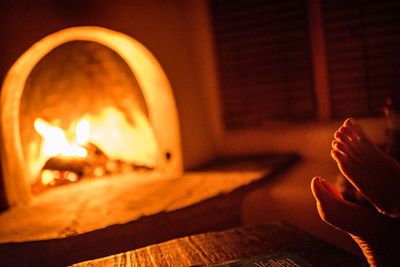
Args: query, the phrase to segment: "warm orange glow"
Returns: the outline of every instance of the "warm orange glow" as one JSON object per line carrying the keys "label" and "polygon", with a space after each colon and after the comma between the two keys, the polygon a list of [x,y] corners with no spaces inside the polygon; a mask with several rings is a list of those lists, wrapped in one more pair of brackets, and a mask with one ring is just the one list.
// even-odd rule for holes
{"label": "warm orange glow", "polygon": [[99,167],[97,167],[94,171],[94,176],[99,177],[103,176],[105,174],[105,170],[103,168]]}
{"label": "warm orange glow", "polygon": [[132,163],[139,163],[152,166],[157,164],[159,149],[159,145],[150,124],[144,114],[133,107],[131,112],[135,123],[134,125],[128,121],[126,115],[116,107],[110,106],[104,108],[100,114],[95,115],[88,115],[84,117],[90,124],[90,137],[89,141],[99,147],[110,158]]}
{"label": "warm orange glow", "polygon": [[[157,159],[159,148],[150,125],[144,115],[138,111],[134,111],[135,126],[131,124],[123,113],[116,108],[111,106],[104,108],[103,112],[95,116],[87,114],[81,119],[76,124],[73,134],[68,135],[68,130],[64,131],[60,128],[38,117],[34,122],[34,127],[38,134],[42,137],[41,148],[39,152],[41,160],[37,162],[36,168],[42,170],[41,176],[41,180],[44,185],[54,185],[58,175],[56,173],[47,171],[42,169],[47,160],[57,156],[68,157],[78,157],[83,158],[88,157],[88,142],[101,150],[109,160],[104,166],[94,168],[93,176],[99,177],[105,175],[107,171],[112,172],[117,168],[116,163],[112,160],[117,160],[127,163],[117,167],[126,172],[133,170],[130,164],[138,164],[148,166],[153,166],[157,165]],[[79,178],[69,177],[62,177],[69,181],[75,181]]]}
{"label": "warm orange glow", "polygon": [[76,136],[77,142],[79,145],[83,145],[87,143],[89,139],[90,133],[90,125],[88,121],[83,119],[77,124],[76,131]]}
{"label": "warm orange glow", "polygon": [[[88,143],[90,132],[90,125],[88,121],[83,119],[78,122],[75,131],[75,138],[71,141],[68,140],[63,130],[59,127],[55,126],[40,118],[35,120],[34,125],[35,130],[41,135],[42,139],[41,157],[46,159],[57,156],[74,157],[86,157],[88,154],[88,150],[83,146]],[[61,177],[60,172],[55,170],[45,170],[47,169],[41,171],[41,182],[45,185],[56,185],[56,180]],[[78,180],[78,175],[72,172],[65,172],[64,177],[67,181],[74,182]]]}
{"label": "warm orange glow", "polygon": [[66,172],[66,174],[65,175],[67,180],[71,182],[73,182],[77,181],[79,177],[78,176],[76,173],[72,172]]}
{"label": "warm orange glow", "polygon": [[54,175],[54,171],[47,170],[43,170],[42,174],[41,175],[41,180],[44,185],[50,185],[55,182],[54,181],[56,177],[56,175]]}
{"label": "warm orange glow", "polygon": [[[76,143],[73,143],[68,141],[63,130],[58,127],[54,126],[42,119],[40,118],[35,120],[34,125],[35,130],[41,135],[43,139],[42,144],[42,154],[47,157],[53,157],[59,155],[64,156],[87,157],[87,150],[83,147]],[[77,136],[81,137],[85,137],[87,128],[83,127],[77,127],[76,132]]]}
{"label": "warm orange glow", "polygon": [[[92,143],[104,152],[110,158],[134,163],[140,158],[139,162],[146,166],[155,164],[158,170],[162,170],[161,178],[178,177],[183,171],[178,117],[171,86],[163,70],[152,54],[142,44],[130,37],[121,33],[98,27],[85,26],[65,29],[45,37],[30,48],[14,63],[4,80],[1,91],[1,140],[0,144],[3,175],[5,179],[6,196],[10,205],[18,205],[24,203],[28,203],[32,195],[30,186],[36,183],[44,165],[49,158],[58,153],[63,154],[73,154],[84,155],[84,143]],[[23,97],[26,83],[36,65],[52,51],[62,45],[74,41],[84,41],[97,43],[111,49],[123,59],[129,67],[135,77],[143,95],[144,102],[149,112],[145,114],[138,112],[131,114],[126,119],[126,111],[123,116],[117,115],[105,106],[103,114],[93,113],[89,116],[75,117],[70,120],[63,120],[63,118],[48,118],[53,114],[40,114],[30,117],[32,113],[21,113],[21,101]],[[60,132],[61,128],[42,120],[37,123],[33,121],[39,117],[45,117],[52,120],[60,119],[65,132]],[[119,119],[120,136],[110,139],[115,131],[112,117]],[[121,167],[111,161],[106,166],[106,171]],[[87,129],[78,135],[66,127]],[[115,141],[113,150],[108,148],[111,139]],[[112,108],[119,112],[118,107],[108,102]],[[128,146],[126,140],[136,140]],[[89,124],[85,122],[79,123],[79,119],[85,119]],[[33,134],[36,130],[42,138]],[[128,126],[128,131],[124,131],[124,125]],[[105,125],[103,117],[108,117]],[[75,107],[71,102],[71,110]],[[71,180],[75,179],[72,173]],[[35,124],[35,130],[31,125]],[[46,133],[49,129],[51,134]]]}

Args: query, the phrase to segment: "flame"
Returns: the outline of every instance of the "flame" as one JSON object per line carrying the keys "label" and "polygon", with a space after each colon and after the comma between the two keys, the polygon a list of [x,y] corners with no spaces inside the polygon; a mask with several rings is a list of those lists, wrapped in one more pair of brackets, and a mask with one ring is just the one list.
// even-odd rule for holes
{"label": "flame", "polygon": [[[159,149],[157,141],[151,126],[147,118],[140,110],[136,109],[130,110],[131,122],[127,120],[128,116],[119,109],[113,106],[105,106],[101,112],[95,115],[85,114],[82,118],[90,122],[90,142],[97,146],[110,158],[128,162],[134,162],[146,165],[153,166],[157,165]],[[133,125],[131,121],[135,123]]]}
{"label": "flame", "polygon": [[60,128],[52,125],[46,121],[40,118],[35,120],[34,125],[35,130],[41,135],[43,139],[42,146],[42,152],[44,156],[53,157],[58,155],[65,156],[70,156],[85,157],[88,155],[88,151],[82,146],[87,142],[89,138],[90,130],[89,122],[85,120],[81,120],[77,125],[76,130],[76,142],[69,142],[65,135],[64,131]]}
{"label": "flame", "polygon": [[[43,139],[42,144],[42,156],[50,158],[60,155],[70,157],[86,157],[88,154],[88,150],[83,146],[89,141],[90,131],[90,125],[87,120],[83,119],[78,122],[75,131],[75,142],[69,142],[63,130],[56,126],[52,125],[48,122],[40,118],[39,118],[34,121],[34,129],[40,134]],[[41,174],[41,182],[45,185],[54,185],[61,175],[59,171],[51,170],[43,170]],[[66,172],[64,175],[67,180],[74,182],[78,180],[77,174],[70,172]]]}
{"label": "flame", "polygon": [[[42,138],[40,150],[40,171],[42,185],[54,185],[65,182],[67,180],[71,182],[77,181],[80,177],[75,177],[73,172],[63,171],[59,173],[42,169],[48,159],[58,156],[75,157],[87,157],[92,153],[91,146],[87,146],[88,143],[100,149],[108,158],[117,160],[122,162],[137,163],[149,166],[153,166],[157,164],[158,156],[158,145],[150,124],[144,114],[136,109],[131,116],[131,121],[129,121],[127,115],[120,110],[112,106],[104,108],[101,113],[95,115],[91,114],[85,114],[78,120],[70,124],[72,126],[65,132],[59,127],[41,118],[37,118],[34,122],[34,128]],[[93,176],[100,177],[111,171],[124,168],[118,165],[113,161],[109,161],[103,166],[98,167],[93,170]],[[129,164],[126,164],[129,171],[133,167]]]}
{"label": "flame", "polygon": [[80,145],[84,145],[88,142],[90,135],[90,125],[88,121],[84,119],[83,119],[77,124],[76,131],[76,135],[77,143]]}

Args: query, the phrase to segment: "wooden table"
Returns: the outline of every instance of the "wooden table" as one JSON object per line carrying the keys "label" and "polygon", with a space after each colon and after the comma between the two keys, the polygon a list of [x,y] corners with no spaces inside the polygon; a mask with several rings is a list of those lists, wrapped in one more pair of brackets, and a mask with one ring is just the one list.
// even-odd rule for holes
{"label": "wooden table", "polygon": [[298,255],[305,260],[315,266],[334,267],[347,266],[351,267],[366,266],[366,263],[362,260],[295,227],[287,223],[276,223],[253,226],[236,228],[224,231],[206,233],[184,237],[107,257],[75,264],[74,266],[80,267],[91,266],[186,266],[216,263],[234,259],[247,258],[259,255],[266,255],[275,253],[284,250],[292,252]]}

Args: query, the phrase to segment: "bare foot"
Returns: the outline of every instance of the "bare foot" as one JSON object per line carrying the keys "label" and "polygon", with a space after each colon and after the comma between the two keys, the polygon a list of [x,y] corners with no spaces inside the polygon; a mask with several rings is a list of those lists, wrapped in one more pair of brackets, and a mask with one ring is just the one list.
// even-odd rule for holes
{"label": "bare foot", "polygon": [[367,137],[362,129],[354,119],[347,119],[334,135],[335,139],[332,143],[332,148],[331,155],[337,163],[340,170],[343,174],[363,195],[367,199],[377,208],[380,212],[395,218],[400,218],[400,164],[382,151],[372,142]]}
{"label": "bare foot", "polygon": [[358,205],[348,201],[344,200],[338,190],[324,179],[320,177],[315,177],[312,181],[311,186],[313,194],[317,202],[318,211],[322,219],[329,224],[337,228],[350,234],[357,243],[363,252],[370,266],[398,266],[398,254],[400,250],[400,242],[399,244],[400,230],[398,220],[391,218],[380,213],[373,209]]}

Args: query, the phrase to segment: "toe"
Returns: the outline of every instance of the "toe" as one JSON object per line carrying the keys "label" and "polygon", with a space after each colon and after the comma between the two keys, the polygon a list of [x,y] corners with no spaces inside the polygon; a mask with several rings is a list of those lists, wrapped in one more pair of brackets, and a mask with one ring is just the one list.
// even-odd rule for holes
{"label": "toe", "polygon": [[351,141],[351,139],[344,133],[342,128],[339,129],[339,130],[335,132],[334,137],[336,140],[345,144],[350,145]]}
{"label": "toe", "polygon": [[347,119],[349,120],[346,120],[348,127],[351,128],[354,133],[358,136],[360,140],[363,140],[367,139],[366,135],[364,131],[359,124],[358,124],[356,120],[352,119]]}
{"label": "toe", "polygon": [[340,129],[347,138],[351,140],[352,143],[357,144],[359,142],[360,138],[356,132],[351,126],[342,126]]}
{"label": "toe", "polygon": [[312,192],[317,202],[317,207],[321,218],[326,222],[342,230],[357,236],[363,237],[369,240],[373,240],[386,235],[389,229],[394,227],[392,223],[385,216],[378,213],[372,209],[354,204],[343,199],[343,198],[335,187],[327,182],[326,180],[320,177],[315,177],[312,181],[311,186]]}
{"label": "toe", "polygon": [[347,118],[343,124],[343,126],[349,126],[353,124],[354,119],[352,118],[348,118],[348,120]]}
{"label": "toe", "polygon": [[332,143],[332,148],[336,150],[338,150],[343,153],[345,154],[349,154],[350,152],[348,146],[345,144],[336,140],[333,140]]}
{"label": "toe", "polygon": [[334,160],[339,163],[342,164],[346,162],[347,162],[347,158],[345,154],[342,152],[336,149],[332,149],[331,151],[331,155]]}

